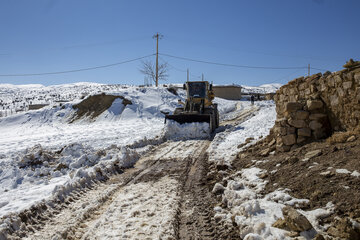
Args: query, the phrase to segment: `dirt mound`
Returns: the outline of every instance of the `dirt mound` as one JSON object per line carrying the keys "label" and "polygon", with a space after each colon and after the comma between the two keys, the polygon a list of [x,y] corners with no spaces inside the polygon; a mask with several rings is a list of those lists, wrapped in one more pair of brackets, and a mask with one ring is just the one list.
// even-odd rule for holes
{"label": "dirt mound", "polygon": [[104,112],[105,111],[111,106],[115,99],[119,98],[123,100],[123,105],[125,106],[131,104],[132,104],[132,102],[122,96],[108,95],[104,93],[96,95],[94,95],[90,96],[79,103],[73,106],[74,109],[77,110],[76,113],[70,121],[70,123],[71,123],[81,118],[85,117],[89,117],[90,119],[94,119]]}
{"label": "dirt mound", "polygon": [[[333,226],[339,225],[336,222],[339,218],[345,221],[349,218],[360,222],[360,163],[359,159],[360,153],[360,134],[353,132],[336,133],[331,137],[326,140],[311,143],[298,148],[286,153],[280,153],[268,154],[264,154],[264,149],[271,149],[269,139],[265,139],[246,149],[240,153],[234,163],[234,168],[239,169],[254,165],[251,159],[263,160],[255,166],[267,170],[267,174],[262,177],[269,181],[266,188],[265,193],[269,193],[279,188],[287,188],[291,190],[290,194],[297,198],[305,198],[310,200],[310,203],[302,205],[302,210],[310,210],[323,207],[330,201],[335,205],[335,210],[333,214],[322,219],[322,224],[330,224]],[[327,233],[336,237],[333,231]]]}

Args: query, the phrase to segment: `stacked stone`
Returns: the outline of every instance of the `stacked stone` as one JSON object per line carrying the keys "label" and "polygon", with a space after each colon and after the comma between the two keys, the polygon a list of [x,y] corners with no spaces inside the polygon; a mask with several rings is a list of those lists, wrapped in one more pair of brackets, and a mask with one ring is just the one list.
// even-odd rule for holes
{"label": "stacked stone", "polygon": [[343,66],[347,68],[337,72],[327,72],[323,74],[319,73],[308,77],[301,77],[293,80],[279,89],[274,98],[276,105],[277,114],[279,119],[284,117],[285,107],[288,102],[305,102],[308,100],[312,100],[321,99],[326,107],[328,116],[333,130],[352,130],[360,125],[360,62],[350,61]]}
{"label": "stacked stone", "polygon": [[289,150],[307,142],[311,139],[320,139],[326,137],[329,132],[329,125],[323,102],[320,100],[308,100],[305,102],[288,102],[285,106],[285,110],[283,113],[284,117],[276,120],[273,131],[276,137],[276,147],[277,151],[289,151]]}
{"label": "stacked stone", "polygon": [[321,98],[327,106],[330,120],[332,126],[335,131],[342,130],[352,130],[360,125],[360,65],[358,65],[333,73],[329,74],[320,78],[317,85],[318,90],[321,94]]}

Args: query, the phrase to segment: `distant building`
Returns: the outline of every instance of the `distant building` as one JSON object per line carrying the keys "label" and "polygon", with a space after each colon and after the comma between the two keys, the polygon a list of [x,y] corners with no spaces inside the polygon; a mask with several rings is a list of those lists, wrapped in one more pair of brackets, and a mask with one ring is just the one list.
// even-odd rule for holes
{"label": "distant building", "polygon": [[217,97],[229,100],[240,100],[242,96],[241,93],[242,86],[232,85],[226,85],[220,86],[222,85],[216,85],[218,86],[213,86],[215,97]]}

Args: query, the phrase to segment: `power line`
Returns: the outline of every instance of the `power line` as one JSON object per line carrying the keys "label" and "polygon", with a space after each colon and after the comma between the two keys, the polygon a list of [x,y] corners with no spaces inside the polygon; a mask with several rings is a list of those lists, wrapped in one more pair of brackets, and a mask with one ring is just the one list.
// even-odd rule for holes
{"label": "power line", "polygon": [[189,58],[181,57],[176,56],[167,54],[159,53],[159,55],[165,56],[169,57],[183,60],[188,61],[203,63],[208,64],[224,66],[231,67],[245,68],[262,69],[304,69],[308,67],[272,67],[260,66],[256,66],[240,65],[223,63],[207,61],[194,59]]}
{"label": "power line", "polygon": [[103,68],[112,67],[114,66],[123,64],[136,61],[142,59],[152,56],[156,55],[155,54],[151,54],[149,55],[137,58],[124,61],[110,64],[92,67],[85,68],[79,69],[69,70],[53,72],[35,73],[14,74],[0,74],[0,77],[8,77],[27,76],[33,76],[50,75],[61,74],[77,72],[86,71]]}
{"label": "power line", "polygon": [[310,67],[310,69],[312,69],[322,71],[327,71],[329,70],[323,69],[322,69]]}

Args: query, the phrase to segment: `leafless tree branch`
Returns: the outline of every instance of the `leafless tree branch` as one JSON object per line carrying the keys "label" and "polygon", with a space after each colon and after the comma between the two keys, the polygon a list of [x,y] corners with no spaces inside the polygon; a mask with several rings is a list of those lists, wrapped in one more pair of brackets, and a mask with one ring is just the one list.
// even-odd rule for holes
{"label": "leafless tree branch", "polygon": [[[156,67],[154,63],[152,61],[148,60],[146,61],[142,61],[142,64],[140,69],[139,70],[139,71],[154,82],[156,82]],[[158,65],[158,76],[159,80],[165,80],[169,77],[168,73],[169,69],[168,63],[165,62]]]}

